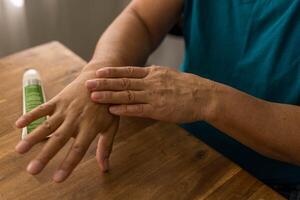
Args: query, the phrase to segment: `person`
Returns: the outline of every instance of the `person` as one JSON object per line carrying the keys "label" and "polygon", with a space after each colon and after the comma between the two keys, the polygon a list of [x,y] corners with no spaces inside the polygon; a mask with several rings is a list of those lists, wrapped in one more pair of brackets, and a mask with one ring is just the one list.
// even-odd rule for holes
{"label": "person", "polygon": [[[266,183],[277,188],[288,197],[299,195],[300,173],[300,106],[300,18],[300,0],[284,1],[238,0],[216,1],[206,0],[133,0],[108,28],[99,41],[92,59],[83,69],[79,76],[50,101],[22,116],[15,122],[18,129],[43,116],[49,115],[49,119],[16,145],[16,152],[23,153],[52,133],[52,136],[33,160],[28,164],[27,171],[32,174],[39,173],[72,136],[75,139],[67,155],[52,177],[55,182],[61,182],[65,180],[80,161],[96,136],[100,134],[96,156],[99,165],[104,172],[109,169],[109,159],[115,134],[118,128],[119,116],[134,116],[178,123],[190,132],[235,162]],[[163,39],[180,18],[183,12],[184,19],[185,57],[181,67],[182,72],[166,67],[158,66],[142,67],[151,53],[156,49]]]}

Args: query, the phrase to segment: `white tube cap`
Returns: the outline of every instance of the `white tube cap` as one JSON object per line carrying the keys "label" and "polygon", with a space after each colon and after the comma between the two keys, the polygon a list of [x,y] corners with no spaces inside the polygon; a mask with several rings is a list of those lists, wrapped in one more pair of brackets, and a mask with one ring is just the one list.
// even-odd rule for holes
{"label": "white tube cap", "polygon": [[37,70],[33,69],[29,69],[25,71],[23,75],[23,85],[25,86],[31,84],[40,84],[41,77],[40,76],[40,75]]}

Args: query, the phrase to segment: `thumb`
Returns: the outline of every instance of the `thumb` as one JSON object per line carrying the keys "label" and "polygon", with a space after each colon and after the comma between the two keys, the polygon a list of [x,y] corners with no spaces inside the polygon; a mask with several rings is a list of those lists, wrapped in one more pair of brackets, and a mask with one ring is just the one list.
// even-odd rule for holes
{"label": "thumb", "polygon": [[107,130],[100,135],[97,146],[96,154],[96,158],[99,166],[102,171],[105,172],[109,170],[109,157],[112,150],[113,143],[114,137],[118,129],[119,121],[119,119],[115,119]]}

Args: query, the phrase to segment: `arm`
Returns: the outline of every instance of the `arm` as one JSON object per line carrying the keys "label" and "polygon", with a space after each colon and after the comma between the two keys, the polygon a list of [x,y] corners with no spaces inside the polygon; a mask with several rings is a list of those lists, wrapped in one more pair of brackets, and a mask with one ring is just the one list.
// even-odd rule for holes
{"label": "arm", "polygon": [[[183,5],[183,0],[133,0],[123,12],[115,20],[104,33],[99,40],[92,59],[89,63],[82,71],[95,75],[96,70],[104,66],[109,66],[120,67],[128,65],[143,65],[146,61],[148,57],[161,42],[166,35],[178,20],[180,18]],[[112,148],[114,136],[110,136],[109,134],[103,134],[103,136],[99,139],[97,151],[97,159],[101,168],[106,170],[108,167],[108,163],[104,162],[110,154]]]}
{"label": "arm", "polygon": [[244,144],[264,155],[275,159],[300,165],[300,158],[299,154],[300,150],[300,106],[275,103],[261,100],[232,88],[221,84],[216,84],[210,110],[210,116],[207,120],[207,122]]}
{"label": "arm", "polygon": [[168,32],[179,19],[183,5],[183,0],[166,0],[162,1],[158,0],[133,0],[117,19],[111,24],[99,40],[93,57],[91,61],[92,65],[88,65],[84,70],[96,70],[103,66],[125,66],[130,65],[135,66],[139,66],[144,64],[151,53],[157,47]]}
{"label": "arm", "polygon": [[[91,74],[95,75],[95,71],[104,66],[118,66],[120,67],[128,65],[143,65],[146,61],[148,57],[160,43],[169,31],[178,20],[180,18],[183,5],[183,0],[133,0],[123,12],[115,20],[104,33],[99,40],[95,50],[93,58],[83,70],[83,72],[91,72]],[[112,148],[114,136],[111,134],[103,134],[103,137],[100,137],[96,154],[96,157],[101,168],[105,170],[108,169],[108,162],[106,161],[110,154]]]}
{"label": "arm", "polygon": [[[274,103],[261,100],[230,87],[192,74],[183,73],[164,67],[146,67],[148,68],[124,69],[119,69],[105,68],[98,71],[97,74],[98,79],[91,80],[97,82],[96,87],[88,87],[92,94],[91,99],[95,102],[120,104],[109,107],[110,112],[117,115],[124,116],[148,117],[154,119],[179,123],[188,122],[199,121],[203,120],[247,146],[264,155],[272,158],[300,165],[300,107],[298,106]],[[128,78],[126,86],[121,84],[122,78]],[[102,84],[105,80],[106,84]]]}
{"label": "arm", "polygon": [[[229,87],[215,83],[214,96],[210,88],[203,89],[204,84],[200,84],[200,89],[193,89],[204,92],[202,96],[213,96],[209,102],[203,99],[195,97],[194,100],[190,99],[187,101],[197,101],[202,100],[198,104],[194,105],[193,109],[200,107],[198,114],[192,114],[198,117],[189,118],[183,114],[181,119],[176,113],[168,112],[173,114],[164,116],[160,115],[150,114],[155,108],[148,112],[144,110],[143,113],[138,113],[127,111],[113,113],[123,115],[150,117],[167,121],[174,121],[179,122],[203,120],[207,117],[206,121],[227,134],[262,154],[275,159],[300,164],[300,157],[297,155],[300,150],[300,107],[263,101]],[[159,16],[147,17],[155,20],[145,20],[141,24],[140,17],[146,17],[143,13],[149,14],[153,13],[157,14],[166,11],[155,12],[145,12],[149,6],[141,7],[132,3],[132,8],[127,9],[127,18],[135,18],[134,23],[139,24],[140,28],[135,31],[127,29],[123,30],[129,34],[121,34],[115,33],[116,37],[109,37],[114,26],[118,26],[119,22],[115,21],[112,25],[99,41],[95,55],[100,57],[94,56],[94,60],[101,59],[102,52],[119,52],[119,58],[123,58],[123,62],[118,65],[143,65],[150,51],[155,48],[159,42],[175,22],[176,21],[161,21]],[[179,17],[178,13],[182,6],[178,2],[178,5],[173,5],[176,12],[168,14],[174,19]],[[139,38],[140,42],[135,42],[128,39],[128,35],[133,35],[129,38]],[[107,40],[120,45],[106,46],[105,43],[110,44]],[[175,103],[167,107],[166,105],[166,110],[173,110]],[[158,97],[152,102],[157,102],[163,98]],[[191,85],[187,85],[186,91],[190,91]],[[124,42],[116,42],[120,40],[126,40],[128,44]],[[129,45],[133,50],[127,51]],[[110,102],[104,98],[100,101]],[[153,3],[159,5],[163,1]],[[170,115],[175,116],[176,119],[171,118]],[[181,99],[177,96],[174,96],[175,99]],[[208,81],[209,88],[212,84]],[[128,94],[123,96],[128,99]],[[94,95],[94,101],[98,102]],[[154,2],[150,0],[149,5]],[[153,27],[160,25],[157,29]],[[99,47],[104,43],[103,48]],[[118,102],[121,104],[125,102]]]}
{"label": "arm", "polygon": [[75,138],[69,151],[64,159],[54,173],[53,178],[54,182],[62,182],[68,177],[83,157],[91,143],[100,132],[100,136],[97,149],[97,159],[102,170],[105,171],[108,169],[108,161],[111,150],[114,137],[118,127],[119,118],[110,114],[107,105],[97,105],[90,100],[90,94],[86,89],[84,84],[87,80],[95,77],[95,71],[99,68],[105,66],[122,66],[128,64],[141,64],[145,62],[147,57],[160,42],[168,31],[176,21],[177,16],[179,16],[182,5],[182,0],[134,0],[121,14],[108,29],[101,38],[98,44],[93,58],[84,68],[78,77],[51,100],[19,118],[16,122],[17,128],[22,128],[39,118],[46,116],[50,116],[42,125],[38,127],[25,138],[17,144],[16,149],[17,153],[25,153],[31,149],[34,145],[44,140],[48,135],[53,134],[33,160],[27,165],[27,171],[32,174],[37,174],[41,172],[48,163],[67,142],[73,137]]}

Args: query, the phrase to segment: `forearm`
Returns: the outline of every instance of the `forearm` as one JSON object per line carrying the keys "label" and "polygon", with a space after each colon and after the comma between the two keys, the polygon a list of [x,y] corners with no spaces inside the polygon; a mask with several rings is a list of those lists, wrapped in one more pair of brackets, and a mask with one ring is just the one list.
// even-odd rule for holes
{"label": "forearm", "polygon": [[264,155],[272,158],[297,164],[300,164],[300,159],[299,155],[300,149],[300,107],[297,106],[273,103],[261,100],[246,94],[230,87],[216,83],[211,100],[207,122],[223,132],[234,138],[240,142],[260,153]]}
{"label": "forearm", "polygon": [[106,65],[120,66],[131,65],[143,65],[147,58],[150,54],[154,46],[151,39],[146,27],[140,20],[135,12],[128,8],[112,23],[99,40],[95,51],[93,56],[92,61]]}
{"label": "forearm", "polygon": [[[120,14],[104,33],[99,40],[91,62],[94,65],[87,65],[86,69],[97,69],[101,66],[143,66],[148,57],[152,52],[160,43],[169,30],[177,20],[180,15],[181,4],[181,0],[175,0],[177,1],[170,0],[163,2],[157,0],[157,1],[144,0],[144,1],[135,0]],[[165,9],[168,9],[168,13],[164,15]]]}

